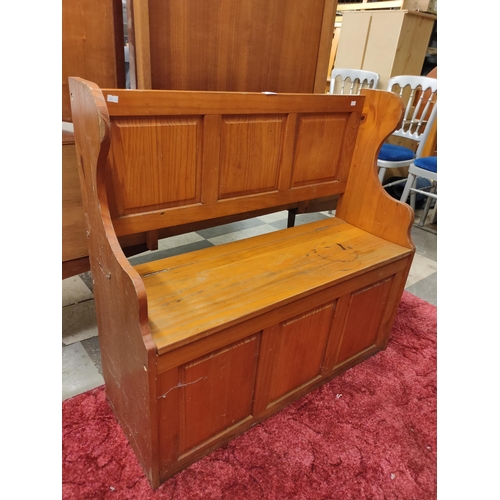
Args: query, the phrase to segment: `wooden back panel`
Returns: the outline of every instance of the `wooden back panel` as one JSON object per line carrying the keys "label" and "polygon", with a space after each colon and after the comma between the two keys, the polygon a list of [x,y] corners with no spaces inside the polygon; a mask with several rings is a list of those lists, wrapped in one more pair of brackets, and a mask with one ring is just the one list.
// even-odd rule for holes
{"label": "wooden back panel", "polygon": [[324,92],[327,77],[328,61],[332,41],[337,0],[128,0],[129,31],[131,52],[131,82],[133,88],[150,89],[224,91]]}
{"label": "wooden back panel", "polygon": [[110,150],[107,163],[109,205],[116,233],[119,236],[276,207],[311,199],[344,193],[364,102],[364,96],[352,96],[210,92],[131,90],[125,91],[102,89],[110,120]]}

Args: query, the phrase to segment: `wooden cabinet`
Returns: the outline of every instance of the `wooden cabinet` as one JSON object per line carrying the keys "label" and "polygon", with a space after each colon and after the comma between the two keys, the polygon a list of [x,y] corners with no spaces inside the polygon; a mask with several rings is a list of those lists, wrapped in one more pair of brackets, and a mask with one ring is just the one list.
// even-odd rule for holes
{"label": "wooden cabinet", "polygon": [[337,0],[159,0],[155,1],[127,0],[132,22],[129,30],[130,46],[130,73],[132,88],[144,89],[239,91],[271,91],[276,92],[323,93],[333,32]]}
{"label": "wooden cabinet", "polygon": [[85,223],[76,154],[74,136],[72,132],[63,130],[62,137],[62,255],[63,279],[89,270],[88,252]]}
{"label": "wooden cabinet", "polygon": [[72,122],[68,81],[68,77],[83,77],[104,87],[117,88],[125,88],[124,40],[122,14],[122,0],[62,0],[62,122]]}
{"label": "wooden cabinet", "polygon": [[389,79],[393,76],[406,74],[411,75],[420,75],[422,70],[432,31],[437,17],[433,15],[420,12],[403,10],[383,10],[379,11],[355,11],[345,12],[342,19],[342,30],[338,45],[334,66],[340,68],[350,68],[374,71],[380,74],[379,89],[385,89]]}

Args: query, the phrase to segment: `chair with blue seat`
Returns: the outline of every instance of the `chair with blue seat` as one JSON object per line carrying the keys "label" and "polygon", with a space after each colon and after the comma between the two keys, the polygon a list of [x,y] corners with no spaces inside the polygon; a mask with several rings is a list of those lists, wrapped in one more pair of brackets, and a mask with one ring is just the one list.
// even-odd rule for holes
{"label": "chair with blue seat", "polygon": [[[407,181],[400,200],[405,203],[410,195],[414,196],[418,193],[428,197],[418,225],[421,227],[424,226],[432,201],[435,200],[436,204],[434,208],[434,214],[436,214],[437,208],[437,156],[430,156],[417,158],[410,166]],[[417,180],[420,178],[424,178],[429,180],[432,184],[429,189],[422,189],[417,186]]]}
{"label": "chair with blue seat", "polygon": [[[382,146],[378,155],[377,164],[379,171],[379,179],[383,185],[386,169],[395,169],[409,167],[413,161],[421,156],[427,134],[432,127],[435,116],[432,112],[436,106],[437,98],[437,79],[423,76],[403,75],[391,78],[388,83],[387,90],[399,94],[405,104],[405,109],[400,128],[394,131],[390,138],[401,138],[409,140],[408,146],[385,142]],[[406,179],[402,179],[396,182],[404,183]]]}
{"label": "chair with blue seat", "polygon": [[[414,196],[418,193],[428,197],[418,224],[421,228],[424,226],[432,201],[435,200],[434,213],[434,220],[437,212],[437,156],[417,158],[411,166],[410,164],[408,178],[400,200],[406,202],[409,195]],[[430,180],[432,184],[430,188],[422,189],[416,184],[419,178],[424,178]]]}
{"label": "chair with blue seat", "polygon": [[[408,197],[412,198],[411,205],[415,206],[415,198],[417,194],[424,195],[427,199],[418,226],[424,226],[432,201],[435,200],[434,217],[437,211],[437,156],[433,155],[429,156],[418,156],[410,165],[408,171],[408,176],[400,200],[406,204]],[[428,121],[433,124],[437,118],[437,102],[433,108]],[[432,127],[428,127],[424,133],[421,142],[424,147],[428,140]],[[428,187],[421,187],[418,181],[424,179],[431,182]]]}

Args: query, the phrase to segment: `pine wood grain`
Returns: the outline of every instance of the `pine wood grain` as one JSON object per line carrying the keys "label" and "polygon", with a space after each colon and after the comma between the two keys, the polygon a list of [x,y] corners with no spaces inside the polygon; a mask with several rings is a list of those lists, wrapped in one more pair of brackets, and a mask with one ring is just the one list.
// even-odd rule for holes
{"label": "pine wood grain", "polygon": [[[75,115],[74,127],[83,203],[85,208],[87,229],[89,233],[89,253],[94,289],[103,372],[108,399],[118,418],[151,483],[159,485],[159,473],[157,465],[158,445],[157,426],[153,424],[157,417],[155,368],[156,364],[155,347],[148,327],[147,299],[143,283],[125,257],[113,229],[107,202],[104,166],[109,149],[110,125],[105,102],[97,86],[84,84],[80,80],[70,79],[70,90],[72,102],[72,111]],[[109,314],[110,310],[120,313]]]}
{"label": "pine wood grain", "polygon": [[254,0],[243,2],[236,0],[174,0],[149,2],[145,0],[128,0],[132,15],[131,49],[132,81],[136,82],[138,88],[194,90],[301,92],[323,92],[328,62],[328,52],[331,44],[336,0]]}
{"label": "pine wood grain", "polygon": [[376,267],[408,256],[411,252],[406,248],[386,242],[337,219],[332,219],[269,234],[188,254],[139,265],[135,268],[143,280],[148,298],[148,311],[151,330],[159,355],[186,341],[190,342],[263,313],[325,287],[354,277]]}
{"label": "pine wood grain", "polygon": [[[363,113],[363,124],[360,128],[350,170],[348,183],[345,195],[339,198],[336,215],[340,218],[374,235],[408,248],[414,248],[410,235],[410,231],[414,218],[413,210],[407,205],[395,200],[386,193],[378,180],[376,163],[379,149],[384,140],[392,133],[394,121],[402,120],[402,107],[396,105],[402,100],[393,93],[376,90],[363,91],[361,95],[370,95],[370,99],[366,101]],[[377,114],[376,109],[385,111]]]}
{"label": "pine wood grain", "polygon": [[68,77],[79,77],[94,81],[104,87],[125,87],[124,44],[122,13],[122,5],[120,0],[63,0],[62,5],[62,121],[71,122],[72,118],[68,81]]}
{"label": "pine wood grain", "polygon": [[[351,157],[356,139],[363,98],[346,96],[290,94],[266,95],[259,93],[244,93],[169,91],[146,91],[124,92],[107,89],[103,91],[110,112],[112,145],[108,173],[113,184],[109,201],[115,230],[119,236],[192,223],[281,206],[297,204],[305,200],[336,195],[344,191]],[[340,140],[331,141],[334,135]]]}
{"label": "pine wood grain", "polygon": [[[110,402],[153,488],[183,468],[333,377],[385,347],[415,251],[409,233],[412,220],[411,209],[386,195],[377,178],[374,166],[379,146],[401,120],[401,98],[385,91],[368,91],[351,101],[351,96],[285,95],[143,91],[116,92],[117,102],[107,100],[97,85],[80,79],[70,79],[77,157],[85,210],[104,377]],[[211,220],[221,221],[334,194],[339,196],[338,217],[132,267],[121,249],[119,237],[137,241],[155,245],[156,237]],[[259,171],[259,162],[275,172]]]}

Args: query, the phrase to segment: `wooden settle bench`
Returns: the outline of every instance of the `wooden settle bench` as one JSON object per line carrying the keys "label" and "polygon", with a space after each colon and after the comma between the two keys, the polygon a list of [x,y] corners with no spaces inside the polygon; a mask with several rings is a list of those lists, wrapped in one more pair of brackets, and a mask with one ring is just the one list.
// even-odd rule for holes
{"label": "wooden settle bench", "polygon": [[[400,97],[384,91],[365,91],[361,96],[99,89],[94,83],[70,77],[71,102],[94,289],[103,372],[108,399],[153,488],[187,466],[340,373],[386,347],[414,253],[410,232],[413,221],[412,208],[386,195],[376,176],[377,150],[403,117]],[[132,267],[120,247],[119,237],[144,233],[153,239],[165,228],[185,228],[243,214],[277,211],[311,199],[339,196],[335,217]]]}

